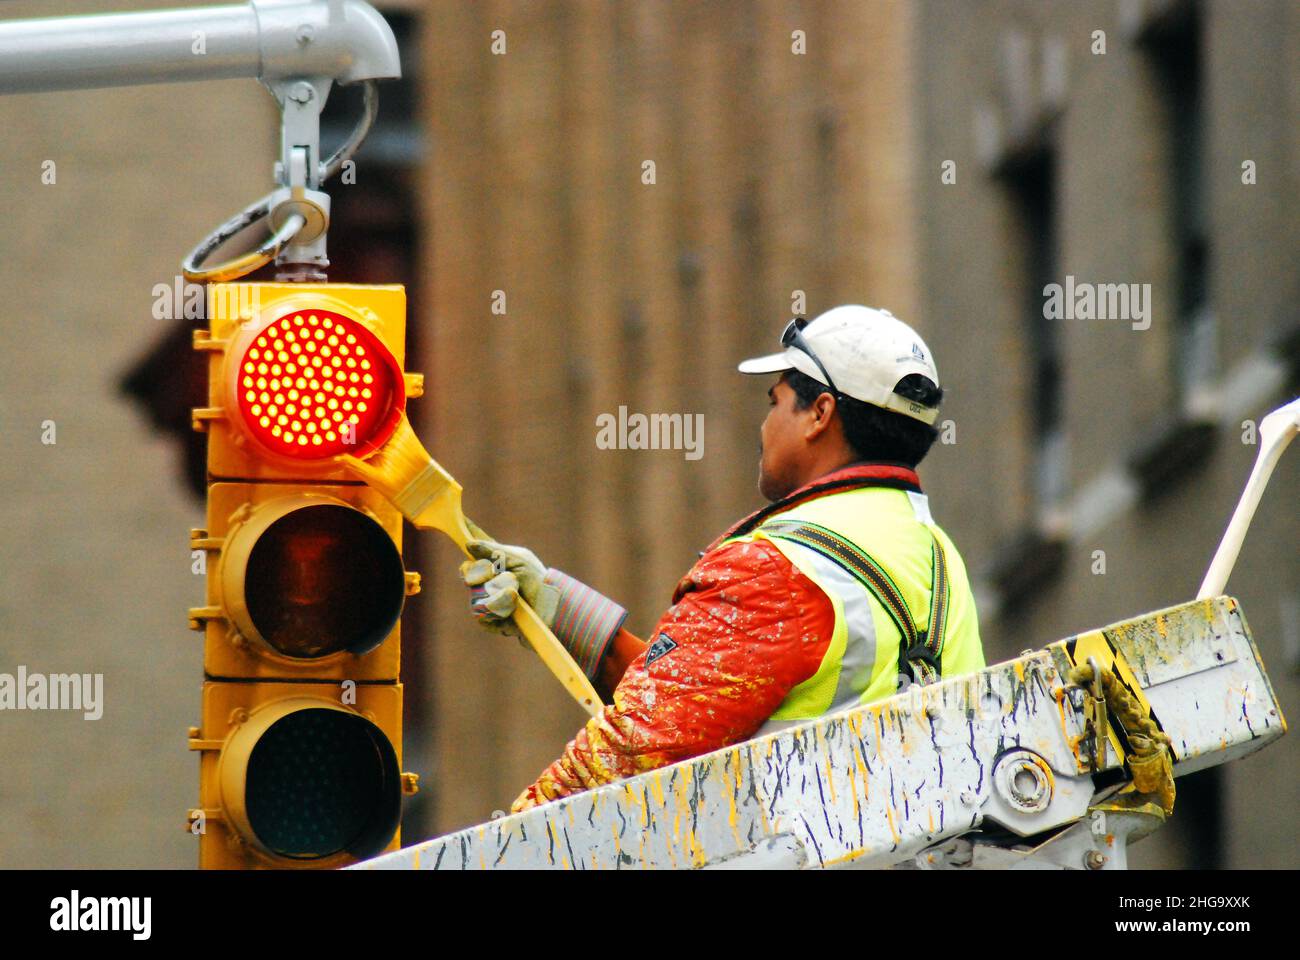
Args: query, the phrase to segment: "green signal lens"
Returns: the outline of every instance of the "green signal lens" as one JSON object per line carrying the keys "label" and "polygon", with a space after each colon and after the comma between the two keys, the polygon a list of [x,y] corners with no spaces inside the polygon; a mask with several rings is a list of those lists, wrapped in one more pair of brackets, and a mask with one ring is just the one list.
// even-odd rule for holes
{"label": "green signal lens", "polygon": [[274,723],[257,742],[248,761],[245,798],[249,822],[261,843],[276,855],[298,859],[318,859],[345,851],[360,859],[375,855],[387,845],[397,829],[400,813],[400,782],[394,749],[380,729],[359,715],[324,708],[297,710]]}

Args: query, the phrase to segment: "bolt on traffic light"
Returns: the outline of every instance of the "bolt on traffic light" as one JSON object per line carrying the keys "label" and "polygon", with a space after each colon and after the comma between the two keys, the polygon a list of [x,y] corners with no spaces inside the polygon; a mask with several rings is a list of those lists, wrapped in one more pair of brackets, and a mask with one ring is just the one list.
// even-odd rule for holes
{"label": "bolt on traffic light", "polygon": [[201,867],[335,867],[397,847],[402,793],[414,792],[415,776],[401,773],[400,615],[406,596],[418,591],[418,575],[404,571],[401,556],[402,516],[381,494],[356,481],[337,457],[372,452],[405,420],[406,398],[421,393],[422,378],[403,373],[405,300],[403,287],[324,284],[213,284],[209,289],[210,330],[196,333],[195,348],[209,352],[209,406],[194,410],[195,426],[208,432],[208,527],[192,532],[192,547],[208,553],[206,604],[190,611],[191,627],[205,631],[203,723],[190,731],[190,747],[200,752],[200,807],[191,812],[191,829],[200,834]]}

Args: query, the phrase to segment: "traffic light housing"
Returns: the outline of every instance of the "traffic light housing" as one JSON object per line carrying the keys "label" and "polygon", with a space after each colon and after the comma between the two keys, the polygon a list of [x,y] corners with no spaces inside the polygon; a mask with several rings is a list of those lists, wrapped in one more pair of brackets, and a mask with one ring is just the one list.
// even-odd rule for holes
{"label": "traffic light housing", "polygon": [[406,596],[418,591],[418,575],[404,571],[401,559],[402,516],[382,495],[357,481],[337,459],[342,454],[366,455],[382,444],[404,417],[406,399],[421,393],[422,379],[404,372],[405,294],[401,285],[277,284],[213,284],[208,290],[209,330],[195,333],[195,348],[209,353],[209,402],[194,411],[194,424],[208,433],[208,527],[192,532],[191,548],[206,559],[206,605],[190,610],[190,626],[205,633],[202,723],[190,731],[190,748],[200,752],[200,807],[191,811],[190,829],[200,836],[200,867],[336,867],[397,847],[401,795],[414,791],[415,777],[401,773],[400,615]]}

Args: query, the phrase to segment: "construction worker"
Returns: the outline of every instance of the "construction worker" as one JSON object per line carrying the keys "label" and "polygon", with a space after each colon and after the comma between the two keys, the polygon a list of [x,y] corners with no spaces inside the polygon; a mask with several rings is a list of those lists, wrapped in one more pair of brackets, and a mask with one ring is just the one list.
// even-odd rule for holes
{"label": "construction worker", "polygon": [[627,610],[561,571],[549,569],[528,549],[485,540],[473,541],[460,574],[471,591],[471,608],[482,625],[505,634],[519,594],[537,610],[603,695],[613,697],[512,806],[512,812],[708,752],[788,726],[893,695],[906,684],[975,671],[985,666],[973,598],[962,559],[945,533],[935,524],[915,470],[939,433],[934,426],[942,393],[932,355],[918,334],[887,311],[850,304],[785,326],[781,352],[740,363],[740,373],[781,375],[768,391],[771,407],[761,429],[760,492],[770,503],[716,538],[679,584],[647,643],[622,628]]}

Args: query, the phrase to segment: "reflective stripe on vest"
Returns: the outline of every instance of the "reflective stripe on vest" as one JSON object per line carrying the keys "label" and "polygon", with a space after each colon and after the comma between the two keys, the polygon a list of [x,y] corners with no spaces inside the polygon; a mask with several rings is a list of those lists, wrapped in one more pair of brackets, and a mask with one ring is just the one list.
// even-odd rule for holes
{"label": "reflective stripe on vest", "polygon": [[816,716],[855,705],[870,682],[876,659],[876,630],[868,594],[846,570],[814,549],[793,540],[782,544],[791,561],[828,591],[835,613],[835,625],[831,643],[816,673],[792,689],[759,733],[765,734]]}

